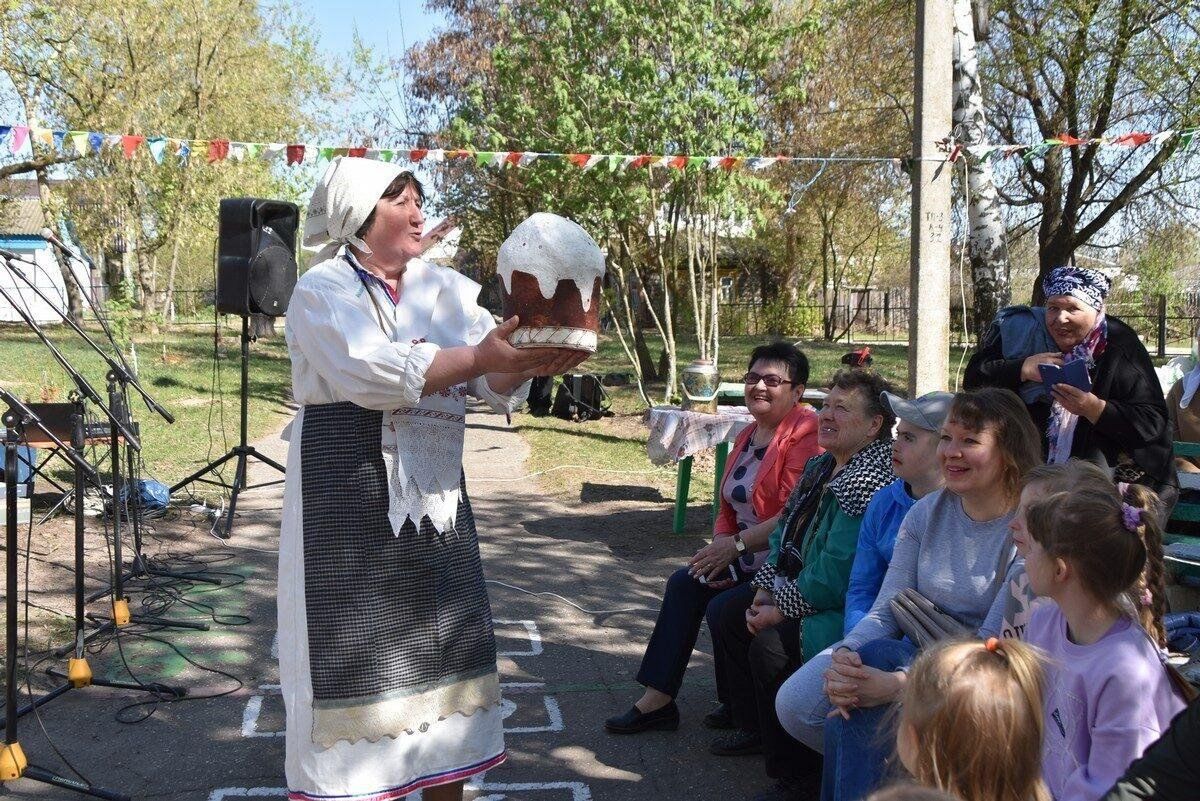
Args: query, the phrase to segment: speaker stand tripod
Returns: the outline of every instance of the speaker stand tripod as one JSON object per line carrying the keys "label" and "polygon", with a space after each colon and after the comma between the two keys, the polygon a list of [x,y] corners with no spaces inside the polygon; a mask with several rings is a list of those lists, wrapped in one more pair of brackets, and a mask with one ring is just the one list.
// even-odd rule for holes
{"label": "speaker stand tripod", "polygon": [[[113,557],[115,567],[113,585],[94,592],[87,600],[92,601],[111,592],[113,596],[113,614],[111,618],[103,615],[90,615],[94,620],[107,620],[111,624],[118,626],[134,623],[207,631],[209,627],[205,624],[130,613],[124,583],[127,577],[124,566],[122,539],[123,497],[130,497],[134,489],[127,476],[122,477],[122,445],[116,425],[116,420],[122,420],[132,425],[128,418],[126,405],[116,376],[111,370],[108,375],[109,408],[114,416],[110,427],[111,445],[110,452],[113,489],[111,499],[113,527]],[[140,530],[134,540],[133,577],[140,577]],[[209,583],[219,584],[220,580],[208,579]],[[124,442],[124,447],[128,450],[130,445]]]}
{"label": "speaker stand tripod", "polygon": [[14,406],[4,414],[4,422],[8,430],[4,444],[6,505],[5,604],[6,614],[5,629],[6,647],[4,745],[0,753],[0,782],[25,778],[109,801],[129,801],[129,796],[82,781],[61,776],[29,762],[18,739],[18,721],[21,716],[73,689],[94,685],[140,690],[155,689],[138,685],[94,679],[84,653],[83,578],[83,540],[82,507],[84,488],[84,473],[80,465],[83,439],[83,418],[78,401],[73,444],[79,447],[73,452],[76,461],[74,490],[76,505],[75,552],[75,656],[70,661],[65,683],[19,709],[17,704],[18,628],[18,558],[17,483],[16,479],[17,447],[26,421]]}
{"label": "speaker stand tripod", "polygon": [[[239,444],[223,456],[195,472],[170,488],[172,494],[182,487],[194,481],[198,481],[222,487],[231,491],[229,504],[224,523],[217,522],[218,536],[225,538],[231,535],[239,494],[244,491],[280,484],[282,479],[251,485],[247,483],[247,461],[252,457],[282,473],[286,473],[285,467],[259,452],[248,443],[248,371],[250,335],[249,330],[249,316],[243,313],[241,338],[240,431]],[[235,477],[232,484],[225,482],[217,471],[225,462],[236,459]],[[208,473],[215,475],[217,480],[202,477]]]}

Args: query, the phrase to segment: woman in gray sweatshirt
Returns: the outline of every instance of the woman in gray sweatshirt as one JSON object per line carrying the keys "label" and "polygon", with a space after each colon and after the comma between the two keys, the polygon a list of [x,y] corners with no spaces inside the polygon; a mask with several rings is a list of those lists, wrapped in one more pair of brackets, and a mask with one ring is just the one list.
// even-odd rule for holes
{"label": "woman in gray sweatshirt", "polygon": [[862,798],[881,780],[891,742],[877,736],[880,722],[903,690],[906,666],[917,648],[905,638],[891,610],[890,601],[900,591],[912,588],[981,637],[999,635],[1007,594],[1000,591],[1021,567],[1008,528],[1017,507],[1023,474],[1041,461],[1038,434],[1020,398],[1009,390],[988,388],[956,395],[937,451],[946,486],[918,500],[902,522],[884,581],[870,612],[837,645],[810,660],[782,686],[775,701],[780,721],[794,738],[825,755],[822,800]]}

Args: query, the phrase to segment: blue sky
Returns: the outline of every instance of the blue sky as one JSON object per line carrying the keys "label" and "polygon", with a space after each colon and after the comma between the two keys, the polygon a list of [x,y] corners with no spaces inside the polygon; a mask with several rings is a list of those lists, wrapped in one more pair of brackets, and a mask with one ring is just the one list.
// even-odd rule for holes
{"label": "blue sky", "polygon": [[441,15],[427,11],[423,0],[358,0],[349,3],[338,0],[299,0],[298,4],[316,21],[322,45],[327,52],[335,52],[339,49],[349,50],[355,28],[365,42],[379,52],[399,56],[406,47],[429,37],[431,32],[443,22]]}

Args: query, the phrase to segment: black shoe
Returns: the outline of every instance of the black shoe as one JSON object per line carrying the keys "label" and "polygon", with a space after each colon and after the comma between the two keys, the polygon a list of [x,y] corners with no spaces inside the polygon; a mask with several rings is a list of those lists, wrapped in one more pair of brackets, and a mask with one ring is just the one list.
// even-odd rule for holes
{"label": "black shoe", "polygon": [[664,706],[651,712],[643,713],[635,705],[622,715],[612,717],[605,721],[604,726],[608,732],[620,734],[633,734],[651,730],[660,730],[673,731],[678,729],[680,720],[678,708],[673,700]]}
{"label": "black shoe", "polygon": [[709,750],[713,755],[722,756],[738,756],[759,754],[763,753],[763,745],[761,735],[739,729],[716,739],[711,743]]}
{"label": "black shoe", "polygon": [[721,704],[715,709],[703,717],[702,724],[707,728],[719,730],[730,730],[735,728],[731,711],[727,704]]}

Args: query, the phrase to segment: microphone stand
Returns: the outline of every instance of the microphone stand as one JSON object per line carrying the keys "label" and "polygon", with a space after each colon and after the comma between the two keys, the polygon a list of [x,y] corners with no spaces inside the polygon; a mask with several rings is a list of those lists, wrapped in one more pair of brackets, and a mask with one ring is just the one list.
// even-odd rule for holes
{"label": "microphone stand", "polygon": [[[106,375],[109,404],[114,411],[122,411],[121,420],[131,420],[127,407],[128,387],[136,389],[150,409],[156,412],[168,423],[174,423],[175,418],[151,397],[133,375],[105,323],[89,300],[88,304],[108,335],[121,362],[117,362],[96,343],[94,339],[36,285],[10,258],[2,259],[11,272],[18,277],[44,302],[102,358],[109,367]],[[220,585],[220,580],[194,573],[183,573],[152,568],[143,555],[139,505],[130,483],[135,471],[134,451],[126,447],[126,484],[120,481],[120,455],[117,439],[112,440],[114,494],[121,503],[122,494],[133,507],[130,519],[133,536],[133,559],[126,580],[142,579],[157,576]],[[120,514],[114,502],[114,528],[119,539],[120,533]],[[101,592],[88,599],[93,600],[105,593]],[[85,298],[88,294],[80,287]],[[131,422],[129,427],[133,428],[137,425]],[[110,413],[110,419],[117,419]],[[118,560],[122,570],[124,565]]]}
{"label": "microphone stand", "polygon": [[[18,739],[18,722],[21,715],[75,688],[82,688],[90,684],[146,690],[138,685],[93,680],[84,655],[82,630],[83,612],[82,578],[83,574],[83,542],[81,517],[77,517],[75,543],[76,657],[70,661],[68,682],[45,695],[35,699],[22,711],[17,708],[18,590],[18,569],[19,525],[17,519],[17,449],[27,424],[35,424],[61,446],[66,447],[29,409],[7,393],[0,391],[11,406],[2,417],[7,430],[4,443],[6,507],[5,604],[6,613],[5,630],[6,647],[4,745],[0,753],[0,782],[25,778],[109,801],[131,801],[129,796],[82,781],[61,776],[29,762]],[[73,443],[79,450],[67,449],[75,469],[76,514],[81,516],[84,475],[98,482],[99,477],[83,457],[83,405],[77,396],[73,418]]]}
{"label": "microphone stand", "polygon": [[[140,451],[140,441],[116,414],[111,406],[105,404],[91,385],[73,366],[46,335],[27,311],[1,286],[0,295],[16,312],[48,349],[74,382],[82,397],[89,399],[108,416],[110,423],[113,489],[110,499],[114,523],[113,539],[114,579],[110,586],[88,597],[89,601],[111,593],[113,614],[111,620],[117,627],[133,622],[173,626],[202,630],[208,630],[207,625],[188,622],[167,621],[160,618],[130,615],[128,599],[124,592],[124,573],[120,526],[122,505],[120,495],[121,482],[120,437],[124,437],[126,446]],[[109,380],[110,399],[120,404],[120,396],[114,392],[114,380]]]}

